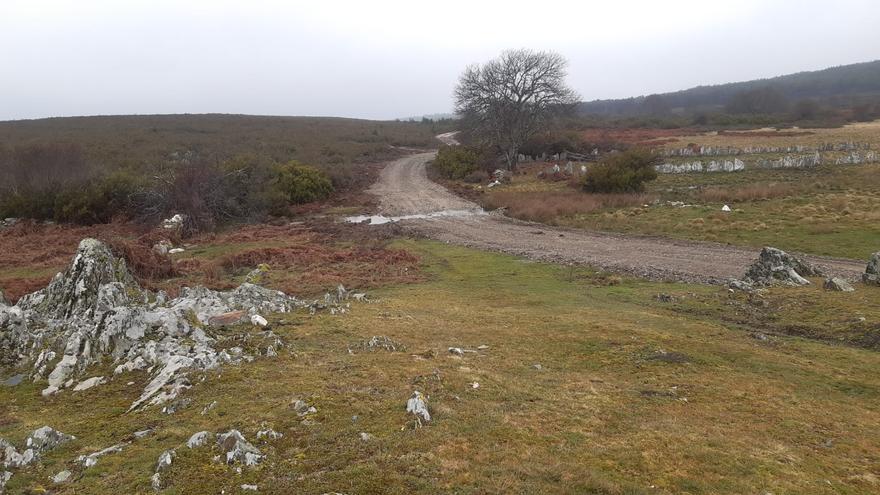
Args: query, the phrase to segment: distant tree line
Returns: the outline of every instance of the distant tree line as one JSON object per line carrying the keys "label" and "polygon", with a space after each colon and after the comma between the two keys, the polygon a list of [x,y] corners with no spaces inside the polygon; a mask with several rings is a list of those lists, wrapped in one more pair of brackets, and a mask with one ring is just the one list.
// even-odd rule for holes
{"label": "distant tree line", "polygon": [[755,123],[762,121],[777,122],[789,120],[869,120],[880,117],[880,61],[875,61],[752,81],[700,87],[669,93],[617,100],[600,100],[581,103],[578,108],[580,114],[604,117],[649,117],[670,120],[675,117],[692,119],[695,125],[709,124],[722,125],[733,122],[750,120],[742,116],[758,116],[751,119]]}

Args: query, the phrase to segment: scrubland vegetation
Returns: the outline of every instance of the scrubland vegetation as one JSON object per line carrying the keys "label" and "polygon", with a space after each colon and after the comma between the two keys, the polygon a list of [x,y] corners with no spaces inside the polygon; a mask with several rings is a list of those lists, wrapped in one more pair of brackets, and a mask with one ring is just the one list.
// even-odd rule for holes
{"label": "scrubland vegetation", "polygon": [[[537,176],[551,165],[541,162],[525,165],[509,184],[473,195],[489,209],[505,207],[509,216],[563,226],[711,241],[757,247],[768,245],[806,253],[863,259],[879,248],[880,240],[876,226],[880,192],[880,164],[845,165],[826,164],[810,169],[769,170],[753,169],[739,172],[660,174],[653,180],[644,182],[644,190],[632,193],[578,193],[585,180],[595,174],[608,172],[610,160],[589,165],[586,176],[568,177],[546,173],[542,179]],[[864,123],[831,129],[727,132],[628,130],[610,129],[602,133],[590,131],[584,134],[580,150],[591,144],[586,140],[618,142],[617,148],[681,148],[692,143],[718,147],[774,146],[781,147],[796,146],[815,147],[825,143],[853,142],[866,143],[876,150],[880,144],[878,123]],[[614,167],[620,178],[631,176],[624,167]],[[723,205],[729,205],[733,212],[721,212]],[[615,153],[607,156],[626,156],[630,153]]]}
{"label": "scrubland vegetation", "polygon": [[430,146],[439,127],[432,123],[374,122],[347,119],[260,117],[219,115],[190,116],[94,117],[52,119],[0,123],[0,217],[21,217],[83,224],[106,223],[116,217],[154,222],[175,212],[188,215],[190,231],[209,230],[229,221],[260,219],[267,213],[283,214],[288,205],[324,200],[334,191],[343,192],[368,184],[372,176],[365,163],[374,163],[400,154],[396,147]]}
{"label": "scrubland vegetation", "polygon": [[589,168],[581,180],[583,189],[587,192],[598,193],[624,193],[628,192],[639,193],[644,191],[646,183],[658,178],[654,166],[658,159],[652,152],[642,149],[635,149],[608,155]]}

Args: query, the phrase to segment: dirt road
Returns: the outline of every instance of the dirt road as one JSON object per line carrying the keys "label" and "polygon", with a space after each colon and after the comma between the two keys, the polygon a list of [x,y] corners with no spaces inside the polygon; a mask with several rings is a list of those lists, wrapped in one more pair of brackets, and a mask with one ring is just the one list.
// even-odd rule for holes
{"label": "dirt road", "polygon": [[[380,198],[380,215],[396,220],[400,218],[400,224],[431,238],[472,247],[503,252],[541,261],[588,264],[604,269],[628,273],[646,278],[704,283],[722,283],[732,278],[739,278],[756,258],[759,250],[709,243],[700,243],[663,238],[592,232],[559,228],[514,220],[495,214],[486,214],[478,205],[459,197],[427,178],[425,166],[435,153],[422,153],[402,158],[388,165],[382,172],[379,181],[369,190]],[[808,257],[809,261],[825,267],[831,273],[855,280],[864,270],[865,262],[815,257]],[[444,135],[441,140],[454,145],[454,135]]]}

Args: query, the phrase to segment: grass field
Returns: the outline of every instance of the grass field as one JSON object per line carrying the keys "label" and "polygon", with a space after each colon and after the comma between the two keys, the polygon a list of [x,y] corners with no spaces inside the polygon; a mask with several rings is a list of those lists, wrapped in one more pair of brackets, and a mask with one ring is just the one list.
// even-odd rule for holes
{"label": "grass field", "polygon": [[[771,290],[755,302],[714,287],[651,283],[422,241],[400,241],[392,246],[420,256],[426,281],[372,291],[373,303],[356,305],[350,314],[271,318],[275,330],[291,347],[277,356],[212,373],[186,393],[194,404],[170,417],[154,409],[127,415],[124,411],[141,390],[147,375],[133,373],[86,392],[41,399],[36,383],[0,388],[0,436],[18,442],[31,430],[46,423],[79,439],[49,454],[41,466],[17,472],[9,483],[11,493],[148,493],[156,459],[163,450],[179,446],[163,494],[238,493],[240,484],[256,483],[261,493],[474,493],[731,494],[754,493],[868,494],[880,490],[880,406],[879,356],[875,351],[772,333],[774,319],[795,315],[833,340],[850,318],[864,318],[864,333],[876,335],[880,312],[873,289],[862,288],[854,295],[829,295],[817,288]],[[240,429],[250,441],[266,425],[285,434],[282,439],[260,446],[268,456],[263,465],[240,472],[210,459],[219,451],[179,447],[194,431]],[[70,460],[111,445],[148,426],[156,431],[81,473]],[[403,406],[414,389],[427,394],[434,421],[417,430]],[[385,335],[405,346],[406,351],[348,351],[372,335]],[[315,406],[318,412],[302,420],[288,406],[297,397]],[[55,486],[48,478],[65,467],[74,471],[75,482]],[[446,352],[449,346],[475,349],[482,344],[489,348],[458,357]],[[744,306],[755,306],[769,318],[742,318]],[[218,405],[203,416],[202,409],[216,399]]]}
{"label": "grass field", "polygon": [[[749,170],[733,173],[660,174],[657,180],[649,183],[643,195],[602,195],[581,193],[574,184],[536,179],[536,173],[547,165],[531,165],[509,185],[487,191],[479,196],[488,208],[507,207],[509,215],[524,219],[577,228],[656,235],[757,247],[768,245],[805,253],[864,259],[880,248],[880,229],[876,228],[880,215],[880,164],[850,165],[825,165],[814,169],[802,170]],[[870,144],[875,151],[880,145],[880,123],[875,122],[830,129],[785,132],[767,131],[679,136],[660,146],[679,149],[691,143],[715,146],[813,146],[851,141]],[[725,203],[734,210],[725,214],[720,210]]]}
{"label": "grass field", "polygon": [[[706,240],[756,247],[770,245],[784,249],[808,253],[860,259],[866,259],[880,248],[880,229],[875,228],[880,217],[880,165],[862,165],[808,172],[775,172],[776,180],[762,179],[768,174],[749,171],[717,178],[712,186],[695,192],[678,190],[671,193],[666,191],[689,178],[662,176],[650,188],[661,201],[657,204],[643,205],[573,215],[556,219],[558,224],[593,229],[660,235],[698,240]],[[669,205],[665,201],[681,201],[690,205],[685,207]],[[728,213],[720,210],[726,203],[734,210]],[[722,182],[729,179],[734,183],[727,185]]]}

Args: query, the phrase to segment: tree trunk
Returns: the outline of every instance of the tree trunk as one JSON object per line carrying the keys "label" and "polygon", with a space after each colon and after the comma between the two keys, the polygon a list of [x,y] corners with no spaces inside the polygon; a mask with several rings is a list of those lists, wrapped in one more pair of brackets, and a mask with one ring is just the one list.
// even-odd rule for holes
{"label": "tree trunk", "polygon": [[514,172],[518,164],[518,147],[511,147],[506,151],[505,156],[507,163],[507,167],[509,171]]}

